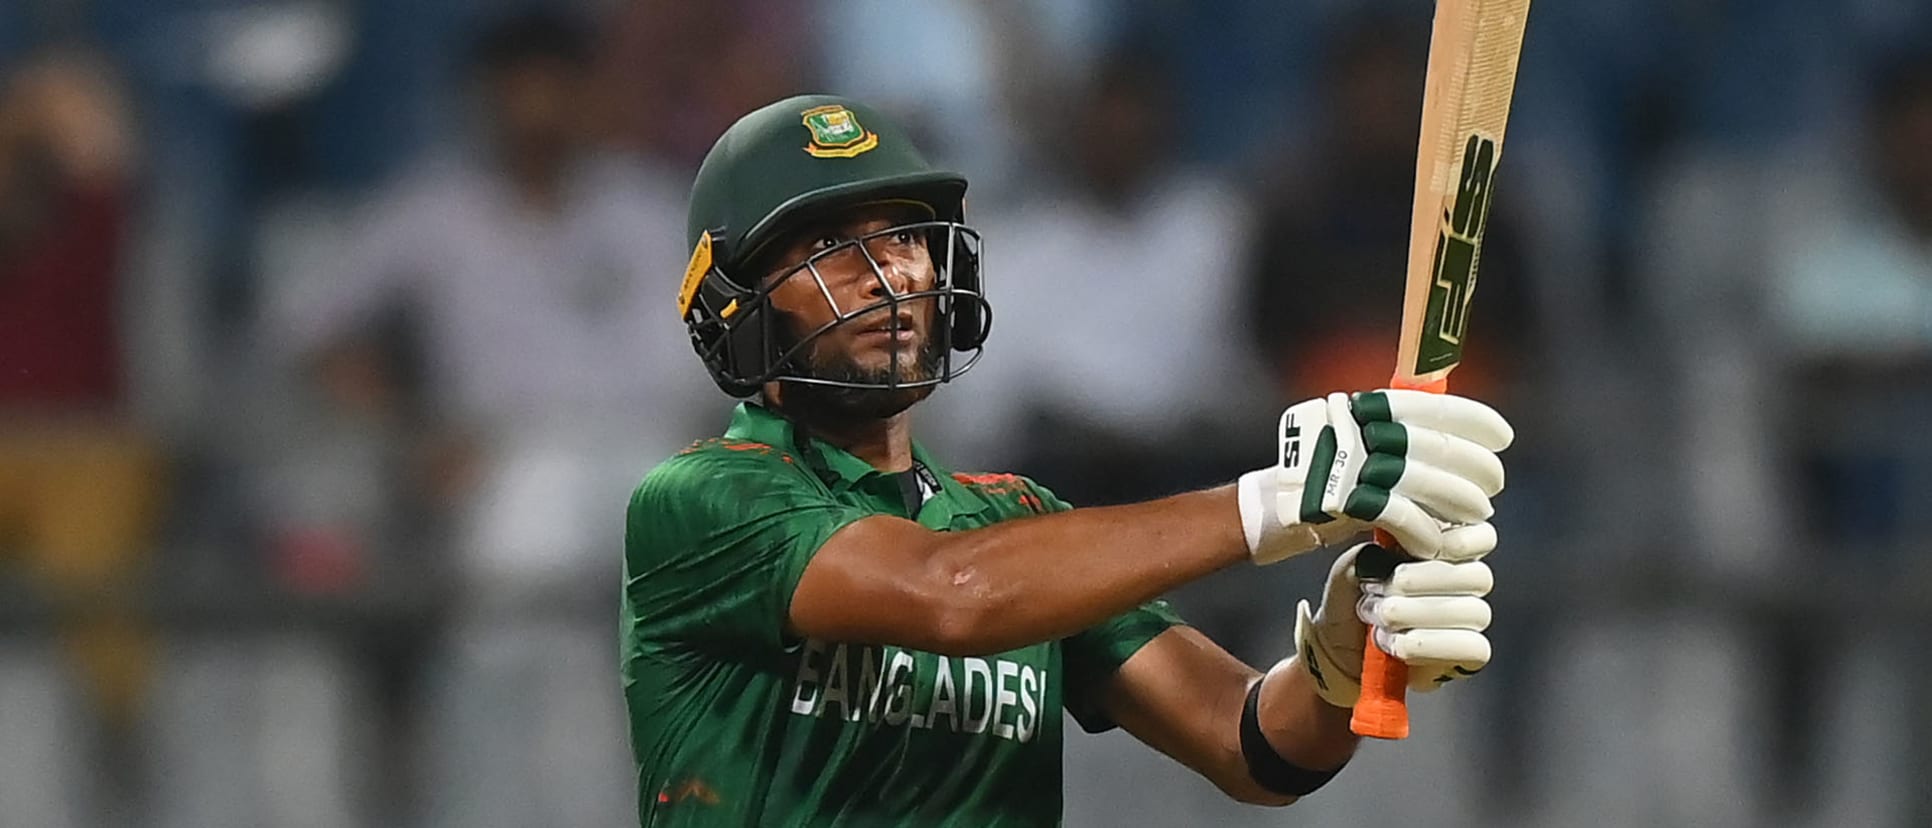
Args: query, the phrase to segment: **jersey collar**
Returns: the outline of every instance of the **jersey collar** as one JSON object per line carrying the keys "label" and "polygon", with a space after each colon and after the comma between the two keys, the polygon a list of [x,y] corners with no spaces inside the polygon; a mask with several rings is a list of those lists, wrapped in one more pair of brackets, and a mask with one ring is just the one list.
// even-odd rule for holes
{"label": "jersey collar", "polygon": [[[770,409],[749,401],[737,405],[725,437],[761,443],[785,450],[812,467],[826,484],[838,492],[848,491],[874,476],[884,474],[865,461],[832,444],[797,431],[793,423]],[[941,491],[926,503],[919,516],[919,522],[933,528],[945,528],[954,518],[976,514],[988,507],[915,441],[912,450],[915,460],[925,465],[940,481]]]}

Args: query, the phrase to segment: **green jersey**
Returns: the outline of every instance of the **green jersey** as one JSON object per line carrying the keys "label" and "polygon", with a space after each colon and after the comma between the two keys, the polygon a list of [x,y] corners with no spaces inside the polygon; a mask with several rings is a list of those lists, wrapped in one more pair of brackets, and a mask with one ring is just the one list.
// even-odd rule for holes
{"label": "green jersey", "polygon": [[638,775],[640,820],[646,826],[1043,826],[1061,819],[1062,709],[1092,732],[1113,727],[1096,705],[1099,687],[1131,654],[1178,620],[1162,602],[1152,603],[1076,635],[987,656],[954,658],[898,647],[794,638],[786,632],[789,602],[802,572],[818,548],[844,525],[880,513],[912,518],[932,530],[961,531],[1069,506],[1023,476],[948,474],[915,445],[916,471],[886,474],[830,444],[802,435],[787,420],[754,404],[742,404],[724,438],[699,442],[653,470],[632,495],[627,522],[622,631],[624,685]]}

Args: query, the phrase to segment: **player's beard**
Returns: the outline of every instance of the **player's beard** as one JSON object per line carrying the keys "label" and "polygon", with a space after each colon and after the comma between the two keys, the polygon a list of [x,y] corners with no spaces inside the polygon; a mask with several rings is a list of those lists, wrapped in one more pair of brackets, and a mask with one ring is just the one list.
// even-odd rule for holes
{"label": "player's beard", "polygon": [[[939,375],[943,355],[937,337],[922,337],[917,350],[909,356],[902,353],[898,361],[874,368],[861,365],[848,354],[827,346],[824,335],[813,339],[796,360],[807,377],[850,385],[830,385],[779,380],[784,410],[805,421],[845,422],[887,419],[902,412],[931,395],[937,384],[929,382]],[[894,383],[896,373],[896,384],[929,383],[915,387],[884,387]]]}

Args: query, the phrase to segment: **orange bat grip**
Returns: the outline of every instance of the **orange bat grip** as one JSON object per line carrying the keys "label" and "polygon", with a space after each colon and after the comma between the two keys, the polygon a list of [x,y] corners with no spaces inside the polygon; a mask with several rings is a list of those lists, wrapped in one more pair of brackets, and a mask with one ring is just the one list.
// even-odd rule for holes
{"label": "orange bat grip", "polygon": [[[1361,680],[1362,688],[1361,696],[1353,710],[1350,723],[1352,732],[1363,737],[1394,740],[1407,738],[1411,730],[1405,698],[1409,672],[1406,664],[1382,651],[1374,640],[1373,629],[1369,629],[1365,645]],[[1391,382],[1392,387],[1443,393],[1447,390],[1447,378],[1425,383],[1408,382],[1399,376]],[[1400,548],[1391,535],[1379,529],[1374,532],[1375,543],[1387,549],[1399,552]]]}

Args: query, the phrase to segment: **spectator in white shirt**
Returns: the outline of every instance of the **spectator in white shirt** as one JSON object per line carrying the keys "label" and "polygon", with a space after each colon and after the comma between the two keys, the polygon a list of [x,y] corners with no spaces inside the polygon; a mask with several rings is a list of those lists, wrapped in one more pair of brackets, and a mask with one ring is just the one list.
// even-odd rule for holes
{"label": "spectator in white shirt", "polygon": [[456,510],[462,564],[471,586],[504,596],[538,584],[595,584],[614,564],[622,495],[654,458],[673,451],[710,423],[693,423],[710,390],[702,373],[690,367],[685,338],[669,299],[682,251],[683,190],[665,174],[594,153],[589,143],[588,44],[576,31],[541,16],[499,27],[481,41],[474,59],[485,103],[486,144],[479,153],[427,160],[370,203],[335,256],[285,291],[268,335],[315,368],[331,399],[347,406],[399,407],[401,369],[373,347],[374,325],[398,308],[407,314],[419,369],[415,396],[430,426],[421,446],[430,457],[430,499]]}
{"label": "spectator in white shirt", "polygon": [[[652,463],[714,427],[715,391],[693,358],[672,300],[687,250],[683,248],[684,187],[671,176],[596,153],[592,145],[591,47],[587,36],[565,20],[540,12],[498,23],[483,34],[472,60],[484,139],[476,152],[424,161],[374,200],[328,259],[281,292],[266,335],[287,358],[306,367],[340,411],[409,422],[410,456],[423,458],[424,497],[449,517],[456,597],[450,634],[430,669],[423,752],[425,825],[609,825],[634,814],[621,708],[609,673],[614,644],[607,590],[620,565],[625,496]],[[380,346],[383,323],[403,312],[409,359]]]}

